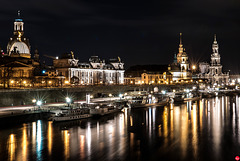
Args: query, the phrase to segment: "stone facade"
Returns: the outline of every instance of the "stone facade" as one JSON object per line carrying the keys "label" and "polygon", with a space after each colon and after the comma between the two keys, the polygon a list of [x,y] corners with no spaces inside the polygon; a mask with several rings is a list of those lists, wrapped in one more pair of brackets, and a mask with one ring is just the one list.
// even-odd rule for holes
{"label": "stone facade", "polygon": [[199,67],[200,71],[199,78],[208,79],[209,83],[212,85],[227,85],[229,81],[229,73],[223,73],[222,70],[222,66],[220,62],[220,57],[221,59],[219,52],[219,47],[216,38],[216,34],[214,37],[214,41],[212,47],[213,52],[211,55],[211,59],[210,64],[206,63],[199,63]]}
{"label": "stone facade", "polygon": [[74,58],[74,54],[72,53],[70,54],[64,54],[58,59],[53,60],[53,65],[57,72],[59,76],[63,76],[65,84],[69,83],[77,85],[95,85],[102,84],[106,85],[117,84],[123,84],[124,82],[124,64],[125,63],[121,62],[120,58],[116,59],[110,59],[108,63],[105,63],[105,61],[100,59],[98,56],[93,56],[90,58],[88,63],[82,63],[78,60]]}
{"label": "stone facade", "polygon": [[189,69],[189,65],[188,56],[183,47],[182,38],[182,33],[180,33],[180,38],[179,51],[177,55],[174,55],[174,61],[173,63],[169,65],[169,70],[173,77],[173,81],[176,82],[185,79],[191,79],[191,73]]}

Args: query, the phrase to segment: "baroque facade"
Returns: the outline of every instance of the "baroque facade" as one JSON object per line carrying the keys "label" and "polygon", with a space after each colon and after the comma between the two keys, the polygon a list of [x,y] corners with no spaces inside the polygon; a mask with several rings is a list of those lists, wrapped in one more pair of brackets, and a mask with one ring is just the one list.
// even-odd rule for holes
{"label": "baroque facade", "polygon": [[214,35],[214,40],[212,46],[212,51],[210,64],[205,62],[203,62],[199,63],[199,67],[200,71],[199,78],[208,79],[210,84],[215,85],[227,85],[229,80],[229,73],[223,73],[222,70],[222,66],[220,62],[221,57],[220,56],[219,51],[219,47],[217,42],[216,35]]}
{"label": "baroque facade", "polygon": [[20,16],[20,12],[18,12],[18,17],[15,19],[13,27],[13,35],[10,39],[7,46],[7,52],[1,55],[0,60],[0,84],[4,86],[5,87],[25,87],[33,84],[29,83],[34,80],[34,69],[40,65],[39,60],[38,52],[35,53],[33,60],[31,57],[29,40],[24,36],[24,22],[22,18]]}
{"label": "baroque facade", "polygon": [[183,49],[182,37],[182,33],[180,33],[180,37],[179,50],[177,56],[175,53],[174,58],[174,59],[173,63],[169,65],[169,70],[170,72],[173,76],[173,81],[176,82],[185,79],[191,79],[191,75],[189,67],[189,63],[188,56],[184,48]]}
{"label": "baroque facade", "polygon": [[120,58],[116,59],[110,59],[108,63],[107,63],[103,60],[102,60],[97,56],[93,56],[90,58],[88,63],[83,63],[79,62],[79,60],[74,58],[74,55],[72,51],[71,54],[64,54],[58,59],[54,59],[53,61],[53,65],[57,72],[59,76],[63,76],[65,84],[69,83],[77,85],[98,85],[102,84],[106,85],[117,84],[123,84],[124,82],[124,64],[121,60]]}
{"label": "baroque facade", "polygon": [[88,63],[82,63],[78,61],[80,60],[74,58],[74,54],[72,52],[69,54],[63,54],[59,59],[57,58],[53,59],[53,66],[49,66],[40,63],[38,50],[37,49],[32,57],[31,53],[31,49],[29,41],[24,35],[24,22],[21,16],[19,11],[18,16],[15,20],[13,24],[13,35],[10,39],[7,46],[7,53],[1,52],[0,61],[0,86],[7,88],[18,88],[47,87],[58,87],[74,85],[92,85],[101,84],[105,85],[118,84],[124,84],[124,64],[119,57],[116,59],[111,59],[107,62],[97,57],[99,56],[93,56],[90,58]]}

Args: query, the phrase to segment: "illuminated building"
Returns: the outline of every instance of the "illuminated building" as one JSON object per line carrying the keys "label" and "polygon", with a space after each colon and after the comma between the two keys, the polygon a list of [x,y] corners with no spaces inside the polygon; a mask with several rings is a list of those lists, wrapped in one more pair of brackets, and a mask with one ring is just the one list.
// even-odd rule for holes
{"label": "illuminated building", "polygon": [[62,55],[59,59],[54,59],[53,61],[53,65],[57,72],[59,76],[63,76],[65,81],[66,82],[71,84],[80,85],[90,85],[103,84],[107,85],[116,84],[123,84],[124,82],[124,64],[121,60],[120,58],[116,59],[110,59],[108,63],[107,63],[103,60],[102,60],[97,56],[92,56],[87,63],[83,63],[79,62],[79,60],[74,58],[74,55],[72,51],[71,54],[66,53]]}
{"label": "illuminated building", "polygon": [[184,79],[191,79],[191,74],[189,69],[189,65],[188,56],[183,47],[182,38],[182,33],[180,33],[180,38],[179,51],[177,55],[175,53],[174,57],[174,61],[173,63],[169,65],[169,71],[173,76],[173,80],[174,82],[177,81]]}
{"label": "illuminated building", "polygon": [[12,86],[21,87],[25,87],[30,86],[31,83],[34,78],[34,71],[36,67],[39,67],[39,57],[38,52],[35,52],[34,58],[32,59],[31,57],[29,40],[25,37],[24,36],[24,22],[22,18],[20,16],[20,12],[18,12],[18,18],[15,19],[14,24],[14,28],[13,35],[10,39],[7,46],[7,53],[2,52],[2,54],[0,58],[0,84],[1,84],[5,87],[14,87]]}
{"label": "illuminated building", "polygon": [[140,84],[138,85],[145,84],[170,84],[172,81],[172,75],[168,70],[168,65],[138,65],[130,67],[126,72],[126,75],[124,79],[126,85],[127,84]]}
{"label": "illuminated building", "polygon": [[199,75],[200,78],[208,79],[209,82],[213,85],[217,85],[228,84],[229,74],[230,73],[223,73],[222,70],[222,66],[220,62],[220,57],[218,44],[216,38],[216,34],[214,37],[214,41],[212,45],[212,48],[213,52],[211,55],[211,60],[210,64],[202,62],[203,63],[199,63],[200,74]]}

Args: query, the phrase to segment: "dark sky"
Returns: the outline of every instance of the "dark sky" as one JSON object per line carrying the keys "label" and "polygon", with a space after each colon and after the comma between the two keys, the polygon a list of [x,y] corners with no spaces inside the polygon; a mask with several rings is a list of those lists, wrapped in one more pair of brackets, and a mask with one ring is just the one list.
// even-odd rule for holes
{"label": "dark sky", "polygon": [[198,61],[209,61],[213,39],[213,36],[216,32],[220,50],[221,60],[225,71],[231,70],[234,73],[240,73],[240,54],[239,50],[240,44],[240,0],[182,0],[132,1],[114,0],[108,1],[90,0],[86,1],[74,0],[10,0],[0,3],[0,22],[1,24],[0,45],[6,52],[6,45],[13,31],[13,22],[17,15],[17,10],[21,10],[22,15],[25,23],[25,36],[30,39],[32,50],[37,47],[41,55],[48,54],[46,55],[58,56],[65,52],[74,51],[75,55],[81,61],[87,61],[91,55],[97,55],[105,59],[120,56],[125,63],[126,67],[138,64],[170,64],[173,60],[173,54],[178,51],[179,39],[179,33],[183,32],[183,42],[191,61],[194,63]]}

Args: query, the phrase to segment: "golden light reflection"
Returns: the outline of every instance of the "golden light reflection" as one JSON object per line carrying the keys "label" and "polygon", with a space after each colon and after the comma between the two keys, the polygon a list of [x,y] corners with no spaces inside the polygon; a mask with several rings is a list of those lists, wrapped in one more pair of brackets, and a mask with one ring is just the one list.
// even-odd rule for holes
{"label": "golden light reflection", "polygon": [[181,125],[180,141],[183,158],[184,157],[186,156],[188,141],[187,143],[188,135],[188,113],[186,105],[185,106],[181,108],[181,116],[182,116],[180,121],[181,121],[180,127]]}
{"label": "golden light reflection", "polygon": [[165,148],[166,147],[168,143],[168,136],[167,138],[168,134],[168,110],[166,106],[164,107],[163,118],[163,129],[164,143]]}
{"label": "golden light reflection", "polygon": [[80,135],[80,157],[82,161],[85,157],[85,152],[84,147],[85,149],[85,136],[84,135]]}
{"label": "golden light reflection", "polygon": [[36,147],[36,122],[32,122],[32,144],[34,150]]}
{"label": "golden light reflection", "polygon": [[198,145],[198,136],[197,138],[198,133],[197,128],[198,130],[197,125],[197,121],[198,123],[196,104],[194,104],[193,107],[192,112],[191,110],[192,114],[192,136],[193,134],[192,140],[193,154],[195,158],[196,159],[197,159]]}
{"label": "golden light reflection", "polygon": [[52,149],[52,121],[49,121],[48,124],[48,149],[49,155],[51,155]]}
{"label": "golden light reflection", "polygon": [[27,134],[27,128],[25,123],[23,126],[23,131],[22,135],[23,133],[22,140],[22,161],[27,161],[28,160],[27,157],[27,149],[28,145]]}
{"label": "golden light reflection", "polygon": [[[174,133],[173,129],[174,131],[173,122],[173,110],[170,110],[170,136],[172,140],[174,136],[173,133],[174,135]],[[172,106],[173,108],[173,105]]]}
{"label": "golden light reflection", "polygon": [[15,155],[16,143],[16,139],[14,134],[12,134],[9,136],[8,143],[8,152],[9,160],[11,161],[15,160]]}
{"label": "golden light reflection", "polygon": [[64,152],[65,160],[68,160],[69,156],[69,131],[68,130],[64,130],[63,132],[64,146]]}
{"label": "golden light reflection", "polygon": [[130,116],[130,126],[133,126],[133,123],[132,116]]}

